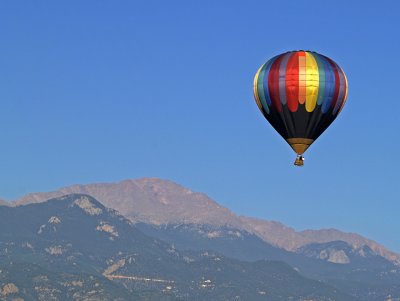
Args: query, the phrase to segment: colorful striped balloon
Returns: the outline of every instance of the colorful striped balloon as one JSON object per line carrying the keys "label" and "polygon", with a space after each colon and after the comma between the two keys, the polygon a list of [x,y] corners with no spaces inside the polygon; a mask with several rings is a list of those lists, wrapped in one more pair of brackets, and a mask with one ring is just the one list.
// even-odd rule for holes
{"label": "colorful striped balloon", "polygon": [[263,64],[256,74],[254,81],[254,97],[259,108],[265,117],[278,132],[291,146],[299,156],[318,138],[340,113],[345,103],[348,90],[347,78],[342,69],[331,59],[315,52],[305,51],[291,51],[276,56]]}

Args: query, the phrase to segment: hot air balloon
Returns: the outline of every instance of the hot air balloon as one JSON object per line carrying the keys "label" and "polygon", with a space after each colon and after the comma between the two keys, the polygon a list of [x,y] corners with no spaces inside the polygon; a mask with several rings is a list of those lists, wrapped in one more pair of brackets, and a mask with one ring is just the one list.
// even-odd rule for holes
{"label": "hot air balloon", "polygon": [[348,85],[346,76],[342,69],[331,59],[315,52],[301,50],[288,52],[275,56],[260,67],[254,78],[254,95],[257,105],[264,116],[278,133],[282,136],[297,154],[295,165],[301,167],[304,163],[303,154],[316,139],[324,132],[340,113],[345,103],[348,90]]}

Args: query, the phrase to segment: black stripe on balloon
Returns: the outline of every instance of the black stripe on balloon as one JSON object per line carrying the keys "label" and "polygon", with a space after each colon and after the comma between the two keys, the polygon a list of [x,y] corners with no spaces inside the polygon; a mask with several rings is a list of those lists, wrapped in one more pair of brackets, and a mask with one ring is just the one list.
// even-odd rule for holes
{"label": "black stripe on balloon", "polygon": [[313,112],[307,112],[304,105],[299,105],[297,112],[291,112],[286,104],[282,106],[282,112],[277,112],[271,108],[270,114],[264,115],[277,132],[285,139],[292,138],[306,138],[316,140],[334,120],[337,117],[332,114],[332,107],[324,114],[322,113],[321,106],[318,104]]}

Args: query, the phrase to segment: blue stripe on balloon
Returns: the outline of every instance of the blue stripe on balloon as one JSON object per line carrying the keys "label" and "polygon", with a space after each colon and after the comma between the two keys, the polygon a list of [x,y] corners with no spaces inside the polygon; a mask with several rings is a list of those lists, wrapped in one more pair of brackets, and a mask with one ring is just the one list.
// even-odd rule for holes
{"label": "blue stripe on balloon", "polygon": [[325,72],[325,86],[324,97],[324,101],[322,105],[322,113],[326,113],[329,110],[331,102],[332,102],[335,90],[335,83],[336,85],[334,71],[332,66],[329,62],[325,57],[321,55],[320,57],[322,60],[324,64]]}
{"label": "blue stripe on balloon", "polygon": [[261,104],[266,113],[269,114],[269,108],[266,99],[263,87],[263,79],[265,75],[265,69],[269,61],[267,61],[262,67],[258,75],[257,82],[257,93],[259,97]]}
{"label": "blue stripe on balloon", "polygon": [[319,85],[317,101],[317,105],[321,105],[322,104],[324,100],[325,86],[326,82],[325,69],[324,64],[320,56],[316,53],[312,53],[312,54],[317,62],[319,73]]}

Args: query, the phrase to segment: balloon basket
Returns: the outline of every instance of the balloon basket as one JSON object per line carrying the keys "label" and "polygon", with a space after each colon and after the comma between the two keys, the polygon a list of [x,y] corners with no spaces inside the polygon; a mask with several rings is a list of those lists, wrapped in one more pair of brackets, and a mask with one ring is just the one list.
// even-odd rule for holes
{"label": "balloon basket", "polygon": [[299,166],[300,167],[304,165],[304,157],[300,155],[298,155],[294,163],[295,166]]}

